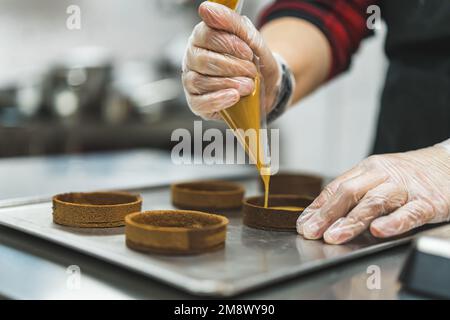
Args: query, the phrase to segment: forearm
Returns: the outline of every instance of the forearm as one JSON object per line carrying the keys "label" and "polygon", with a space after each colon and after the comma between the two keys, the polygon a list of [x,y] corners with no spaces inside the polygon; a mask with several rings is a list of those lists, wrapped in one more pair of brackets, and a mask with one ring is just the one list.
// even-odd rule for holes
{"label": "forearm", "polygon": [[[443,156],[439,157],[435,157],[440,159],[436,160],[441,162],[441,167],[442,167],[444,171],[446,171],[449,176],[450,174],[450,139],[447,140],[442,142],[437,145],[439,147],[440,151],[439,153]],[[448,183],[447,186],[450,186]],[[449,192],[449,196],[450,198],[450,194]]]}
{"label": "forearm", "polygon": [[450,154],[450,139],[447,140],[439,144],[440,146],[444,147],[449,154]]}
{"label": "forearm", "polygon": [[297,18],[287,17],[274,20],[268,23],[262,28],[261,32],[268,46],[274,53],[278,53],[286,62],[293,73],[295,78],[295,85],[292,99],[292,103],[297,102],[319,87],[327,78],[330,71],[332,58],[330,45],[324,34],[315,26],[307,21]]}

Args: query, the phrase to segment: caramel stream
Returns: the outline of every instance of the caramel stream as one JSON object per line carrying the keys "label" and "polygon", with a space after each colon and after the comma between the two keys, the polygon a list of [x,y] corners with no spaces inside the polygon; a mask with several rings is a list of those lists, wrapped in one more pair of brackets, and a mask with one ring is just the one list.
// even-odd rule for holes
{"label": "caramel stream", "polygon": [[280,206],[278,207],[270,207],[270,209],[280,210],[289,211],[302,211],[305,209],[301,207],[289,206]]}

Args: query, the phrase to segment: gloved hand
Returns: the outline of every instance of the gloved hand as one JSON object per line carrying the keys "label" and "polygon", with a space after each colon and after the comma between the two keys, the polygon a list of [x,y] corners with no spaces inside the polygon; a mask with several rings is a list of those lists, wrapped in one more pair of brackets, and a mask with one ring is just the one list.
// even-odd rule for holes
{"label": "gloved hand", "polygon": [[254,89],[254,79],[257,74],[257,69],[253,61],[254,55],[260,58],[261,71],[265,84],[265,108],[268,113],[274,103],[281,80],[281,72],[279,64],[270,50],[265,44],[260,34],[248,18],[241,16],[225,6],[210,2],[204,2],[199,8],[199,14],[203,21],[196,26],[190,38],[183,62],[183,72],[182,79],[188,103],[192,111],[205,119],[220,119],[218,112],[234,105],[243,97],[252,93]]}
{"label": "gloved hand", "polygon": [[304,212],[297,221],[297,232],[308,239],[318,239],[323,237],[326,242],[332,244],[340,244],[348,241],[369,228],[372,235],[382,238],[398,235],[425,224],[442,222],[450,220],[450,139],[442,144],[411,152],[371,156],[367,159],[329,184],[318,197]]}

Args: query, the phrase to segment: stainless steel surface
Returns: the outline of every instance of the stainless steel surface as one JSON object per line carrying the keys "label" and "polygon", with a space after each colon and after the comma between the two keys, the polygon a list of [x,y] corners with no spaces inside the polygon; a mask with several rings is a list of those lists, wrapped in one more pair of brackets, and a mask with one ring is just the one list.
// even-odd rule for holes
{"label": "stainless steel surface", "polygon": [[[0,296],[5,298],[32,299],[190,299],[195,297],[150,278],[87,255],[13,229],[0,226]],[[152,159],[153,151],[136,151],[127,153],[114,153],[97,156],[38,157],[23,159],[10,159],[0,160],[0,179],[7,182],[0,185],[0,206],[8,203],[8,198],[20,199],[38,195],[50,195],[61,189],[73,190],[77,189],[114,188],[125,182],[124,187],[138,179],[149,179],[142,182],[150,184],[157,183],[161,177],[165,179],[164,172],[156,175],[151,168],[156,166],[148,159]],[[409,250],[409,246],[400,246],[310,273],[239,295],[239,298],[256,299],[391,299],[418,298],[400,291],[400,286],[397,279]],[[81,273],[81,285],[78,289],[66,286],[69,276],[66,269],[72,265],[80,266]],[[367,282],[371,275],[367,269],[372,266],[380,267],[381,285],[379,289],[368,289]],[[178,175],[189,174],[189,170],[178,170],[169,173],[172,178]],[[213,171],[222,171],[216,165]]]}
{"label": "stainless steel surface", "polygon": [[[160,280],[197,295],[230,296],[261,286],[326,267],[408,242],[410,237],[384,242],[365,234],[346,245],[337,246],[327,245],[319,241],[308,241],[293,233],[270,232],[248,228],[242,225],[239,211],[230,214],[230,225],[228,229],[226,250],[192,257],[173,257],[141,254],[128,249],[124,243],[123,229],[86,230],[61,227],[53,224],[51,217],[51,202],[29,205],[0,210],[0,224],[46,239]],[[171,209],[168,187],[142,191],[144,202],[144,209]],[[258,185],[256,181],[245,181],[247,195],[256,194]]]}
{"label": "stainless steel surface", "polygon": [[[183,300],[197,298],[193,296],[149,278],[66,248],[12,229],[0,226],[0,285],[0,297],[21,299],[179,299]],[[397,280],[408,251],[408,247],[403,246],[364,257],[326,269],[291,279],[237,296],[243,299],[394,299],[411,298],[400,291],[400,286]],[[79,288],[71,288],[67,286],[68,277],[67,268],[72,265],[80,266],[81,273],[81,284]],[[367,288],[367,282],[371,274],[367,272],[369,266],[378,266],[381,271],[381,287],[375,290]]]}

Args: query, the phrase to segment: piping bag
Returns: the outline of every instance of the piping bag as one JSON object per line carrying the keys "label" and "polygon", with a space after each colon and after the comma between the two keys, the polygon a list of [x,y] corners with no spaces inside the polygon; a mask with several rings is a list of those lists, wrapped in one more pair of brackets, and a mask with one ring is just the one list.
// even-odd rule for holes
{"label": "piping bag", "polygon": [[[271,162],[267,126],[267,120],[264,105],[264,84],[260,69],[259,58],[255,55],[253,61],[258,70],[258,76],[254,79],[255,85],[254,91],[248,96],[241,98],[238,103],[220,112],[221,116],[234,133],[248,155],[250,160],[255,164],[259,172],[265,187],[265,197],[264,206],[268,208],[268,200]],[[237,12],[240,13],[245,0],[208,0],[210,1],[224,5]]]}

